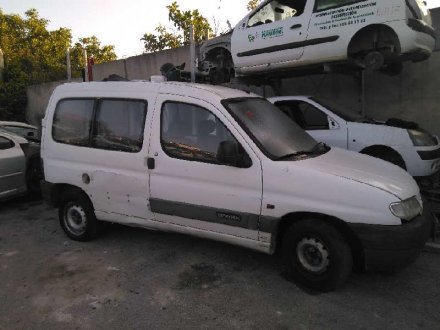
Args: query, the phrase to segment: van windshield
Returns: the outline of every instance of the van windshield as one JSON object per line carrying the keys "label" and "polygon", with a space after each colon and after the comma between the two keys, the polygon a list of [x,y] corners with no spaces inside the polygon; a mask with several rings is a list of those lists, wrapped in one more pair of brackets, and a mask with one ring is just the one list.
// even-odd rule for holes
{"label": "van windshield", "polygon": [[318,143],[299,126],[274,105],[265,99],[261,98],[240,98],[238,99],[228,99],[223,101],[223,105],[227,108],[237,121],[266,155],[273,160],[280,160],[290,158],[288,157],[318,155],[328,151],[328,147]]}

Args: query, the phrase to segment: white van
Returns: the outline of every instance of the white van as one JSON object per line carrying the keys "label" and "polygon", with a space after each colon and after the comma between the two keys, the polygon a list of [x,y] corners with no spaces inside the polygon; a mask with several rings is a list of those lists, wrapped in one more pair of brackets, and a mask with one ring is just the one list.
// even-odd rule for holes
{"label": "white van", "polygon": [[315,97],[303,96],[284,96],[269,98],[269,101],[273,103],[318,141],[321,141],[333,146],[358,152],[388,161],[406,170],[414,177],[424,177],[433,175],[440,170],[440,143],[437,137],[420,128],[417,124],[396,119],[391,119],[385,122],[380,122],[356,113],[330,101]]}
{"label": "white van", "polygon": [[417,184],[406,172],[395,166],[371,157],[327,146],[317,142],[266,99],[241,91],[216,86],[177,83],[120,82],[66,84],[56,88],[50,100],[43,123],[42,152],[45,179],[42,183],[43,196],[58,207],[61,226],[71,239],[85,241],[94,238],[99,231],[101,220],[158,230],[178,232],[226,242],[270,254],[280,246],[296,281],[315,289],[330,290],[342,285],[354,268],[397,268],[408,264],[416,258],[428,237],[431,221],[423,212],[423,205]]}
{"label": "white van", "polygon": [[420,61],[428,58],[435,47],[436,33],[432,26],[431,17],[425,1],[419,0],[266,0],[242,19],[230,33],[205,42],[200,49],[199,68],[202,72],[210,76],[213,82],[220,83],[227,81],[231,76],[246,76],[270,72],[274,73],[296,68],[328,64],[349,62],[357,66],[373,70],[383,69],[391,73],[398,73],[401,67],[400,63],[407,60]]}

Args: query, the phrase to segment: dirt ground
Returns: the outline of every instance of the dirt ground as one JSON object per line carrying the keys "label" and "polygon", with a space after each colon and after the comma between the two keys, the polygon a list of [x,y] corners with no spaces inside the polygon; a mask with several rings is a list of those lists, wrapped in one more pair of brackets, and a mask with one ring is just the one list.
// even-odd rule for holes
{"label": "dirt ground", "polygon": [[354,274],[341,291],[325,294],[310,293],[299,288],[284,275],[280,258],[261,254],[225,244],[179,235],[112,225],[105,235],[92,242],[82,243],[69,240],[59,226],[57,212],[42,202],[21,199],[0,204],[0,329],[250,329],[440,329],[440,254],[424,252],[414,265],[394,275],[376,273]]}

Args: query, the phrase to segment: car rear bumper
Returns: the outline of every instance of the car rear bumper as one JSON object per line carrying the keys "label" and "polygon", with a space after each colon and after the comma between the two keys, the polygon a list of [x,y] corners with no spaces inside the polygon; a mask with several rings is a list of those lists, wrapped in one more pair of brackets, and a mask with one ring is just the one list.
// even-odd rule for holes
{"label": "car rear bumper", "polygon": [[351,227],[359,239],[364,249],[365,265],[366,269],[383,270],[394,270],[402,268],[412,263],[420,253],[424,246],[431,232],[433,223],[433,219],[428,209],[425,208],[424,214],[405,224],[398,226],[387,226],[356,224],[352,224]]}

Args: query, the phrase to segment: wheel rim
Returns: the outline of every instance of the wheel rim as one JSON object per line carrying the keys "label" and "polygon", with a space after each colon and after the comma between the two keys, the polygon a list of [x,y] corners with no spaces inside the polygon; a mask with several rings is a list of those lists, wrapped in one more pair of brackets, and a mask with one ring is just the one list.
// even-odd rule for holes
{"label": "wheel rim", "polygon": [[330,254],[328,250],[324,244],[319,239],[306,237],[299,241],[298,245],[296,250],[298,259],[301,265],[308,271],[317,274],[321,274],[327,271],[330,265]]}
{"label": "wheel rim", "polygon": [[87,219],[86,214],[82,206],[75,204],[68,204],[65,210],[64,217],[64,222],[67,228],[72,234],[76,235],[80,235],[85,233],[87,225]]}
{"label": "wheel rim", "polygon": [[382,54],[378,52],[372,52],[368,54],[367,55],[364,60],[365,66],[366,68],[374,71],[379,69],[383,66],[384,62],[384,58]]}

